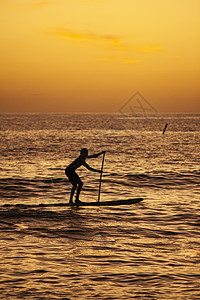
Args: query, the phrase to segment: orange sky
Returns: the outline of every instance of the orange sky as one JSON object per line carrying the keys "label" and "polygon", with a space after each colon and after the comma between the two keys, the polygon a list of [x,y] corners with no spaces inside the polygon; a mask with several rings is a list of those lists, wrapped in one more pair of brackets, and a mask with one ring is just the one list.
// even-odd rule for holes
{"label": "orange sky", "polygon": [[24,0],[0,0],[0,38],[1,42],[0,69],[0,112],[117,112],[130,95],[137,91],[141,92],[159,112],[200,112],[200,0],[65,0],[48,0],[44,1]]}

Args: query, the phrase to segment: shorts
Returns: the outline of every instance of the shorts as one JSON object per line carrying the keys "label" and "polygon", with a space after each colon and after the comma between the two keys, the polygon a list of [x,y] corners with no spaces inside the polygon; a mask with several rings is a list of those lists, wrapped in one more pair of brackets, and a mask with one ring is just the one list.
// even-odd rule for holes
{"label": "shorts", "polygon": [[74,169],[66,168],[65,171],[65,173],[69,180],[72,184],[73,185],[78,185],[76,184],[81,185],[83,184],[80,178],[77,173],[76,173]]}

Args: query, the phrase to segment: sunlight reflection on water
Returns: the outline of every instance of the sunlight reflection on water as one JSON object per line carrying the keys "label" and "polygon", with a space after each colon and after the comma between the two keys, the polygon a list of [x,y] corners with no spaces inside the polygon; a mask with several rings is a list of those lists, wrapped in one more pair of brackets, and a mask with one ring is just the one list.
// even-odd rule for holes
{"label": "sunlight reflection on water", "polygon": [[[199,265],[200,261],[199,222],[199,200],[200,196],[199,165],[198,161],[200,150],[199,119],[195,118],[182,119],[174,118],[169,119],[169,126],[164,136],[160,130],[162,123],[152,119],[150,121],[134,119],[130,124],[128,119],[121,116],[67,115],[55,115],[35,115],[17,116],[12,120],[5,116],[2,123],[1,160],[1,199],[0,216],[1,238],[0,252],[1,256],[1,277],[0,292],[2,299],[148,299],[199,299]],[[32,207],[28,205],[47,203],[63,203],[68,201],[70,188],[64,173],[66,165],[74,159],[83,145],[89,148],[91,153],[106,149],[105,168],[102,184],[101,197],[104,201],[138,197],[145,198],[142,202],[131,206],[86,208],[52,207]],[[99,178],[99,174],[90,173],[86,170],[80,168],[79,173],[84,182],[84,188],[80,199],[85,201],[97,201]],[[100,168],[102,158],[90,161],[91,166]]]}

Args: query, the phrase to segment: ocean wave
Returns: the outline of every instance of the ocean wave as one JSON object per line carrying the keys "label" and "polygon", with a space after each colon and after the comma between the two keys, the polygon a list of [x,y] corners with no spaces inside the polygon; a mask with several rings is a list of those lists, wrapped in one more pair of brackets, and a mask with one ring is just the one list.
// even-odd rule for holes
{"label": "ocean wave", "polygon": [[164,189],[171,188],[185,188],[198,187],[200,184],[200,178],[199,173],[198,171],[194,171],[189,174],[181,173],[165,172],[158,174],[151,173],[135,174],[128,174],[123,176],[119,176],[117,173],[113,173],[110,175],[114,178],[110,179],[110,178],[105,179],[106,183],[117,184],[121,184],[121,185],[137,187],[142,185],[144,187],[149,187],[166,188]]}
{"label": "ocean wave", "polygon": [[[198,189],[200,186],[200,173],[197,171],[189,173],[176,173],[172,172],[148,173],[135,174],[131,173],[127,174],[119,174],[115,173],[105,174],[103,178],[104,192],[110,193],[110,188],[114,186],[119,188],[123,190],[123,187],[127,189],[127,187],[153,188],[170,189],[192,189],[190,188]],[[71,186],[70,182],[63,178],[46,178],[32,179],[10,178],[0,179],[0,189],[1,199],[5,199],[22,198],[24,199],[34,197],[44,197],[44,194],[62,195],[66,194],[67,189],[70,193]],[[97,191],[98,183],[98,179],[86,183],[83,187],[83,190],[93,192]]]}

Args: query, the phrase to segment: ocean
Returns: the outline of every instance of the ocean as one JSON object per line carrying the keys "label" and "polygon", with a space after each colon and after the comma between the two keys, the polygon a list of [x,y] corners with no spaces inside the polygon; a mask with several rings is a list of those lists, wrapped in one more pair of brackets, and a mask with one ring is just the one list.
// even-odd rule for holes
{"label": "ocean", "polygon": [[[144,116],[116,114],[58,114],[0,114],[1,139],[0,144],[0,265],[0,298],[5,300],[14,299],[120,299],[200,299],[200,238],[199,234],[200,214],[200,114],[172,114],[157,116]],[[76,158],[83,147],[88,148],[90,154],[106,151],[101,189],[101,201],[117,200],[142,197],[143,201],[134,205],[99,207],[55,207],[50,205],[56,203],[68,203],[71,186],[65,175],[65,167]],[[94,173],[82,167],[77,171],[84,184],[80,197],[81,201],[98,201],[99,173]],[[92,167],[101,169],[102,155],[97,158],[88,159],[87,163]],[[163,135],[165,123],[169,124]]]}

